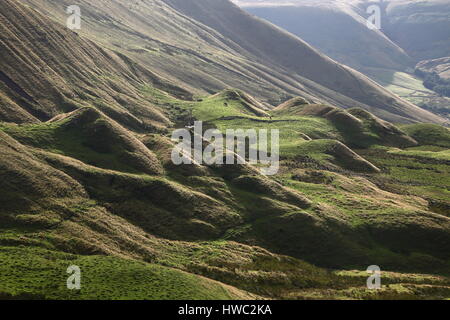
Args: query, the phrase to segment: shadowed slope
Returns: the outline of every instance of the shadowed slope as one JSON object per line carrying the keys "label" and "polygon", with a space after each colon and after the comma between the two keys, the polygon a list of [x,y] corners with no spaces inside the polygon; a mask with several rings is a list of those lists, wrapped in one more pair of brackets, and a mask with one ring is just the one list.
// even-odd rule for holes
{"label": "shadowed slope", "polygon": [[446,0],[411,1],[405,0],[395,0],[393,1],[388,1],[386,11],[387,17],[386,21],[385,32],[389,37],[406,51],[412,57],[418,62],[422,60],[433,59],[448,56],[450,49],[450,40],[449,36],[450,24],[450,3]]}
{"label": "shadowed slope", "polygon": [[344,110],[334,107],[326,105],[309,104],[301,97],[289,100],[274,109],[274,114],[283,116],[313,116],[325,118],[332,122],[335,127],[340,131],[344,138],[344,141],[353,147],[366,147],[372,144],[378,144],[401,147],[409,147],[417,145],[416,141],[391,123],[382,120],[363,109],[355,108]]}
{"label": "shadowed slope", "polygon": [[[9,107],[14,106],[17,114],[22,114],[20,121],[31,121],[35,118],[45,121],[60,113],[71,111],[83,105],[93,104],[124,125],[137,129],[149,126],[166,124],[170,121],[154,106],[145,101],[138,91],[145,83],[163,87],[169,91],[173,89],[177,94],[183,92],[168,84],[166,86],[157,76],[124,56],[102,48],[62,26],[47,19],[32,9],[16,1],[6,0],[1,2],[0,31],[2,38],[0,45],[0,86],[6,99],[10,99]],[[11,110],[3,113],[3,119],[11,121],[18,120]]]}
{"label": "shadowed slope", "polygon": [[158,160],[151,151],[146,148],[133,134],[95,109],[85,107],[67,114],[60,115],[46,123],[36,125],[6,126],[5,130],[21,142],[32,146],[42,148],[73,157],[103,168],[151,174],[161,174],[163,170]]}
{"label": "shadowed slope", "polygon": [[2,154],[0,164],[0,187],[2,195],[0,209],[0,218],[3,222],[8,221],[8,217],[25,210],[32,208],[37,211],[41,210],[45,210],[45,206],[40,206],[40,199],[46,199],[44,203],[50,202],[54,199],[61,198],[76,199],[86,196],[85,190],[78,182],[67,175],[43,163],[38,159],[23,146],[4,132],[0,131],[0,149]]}

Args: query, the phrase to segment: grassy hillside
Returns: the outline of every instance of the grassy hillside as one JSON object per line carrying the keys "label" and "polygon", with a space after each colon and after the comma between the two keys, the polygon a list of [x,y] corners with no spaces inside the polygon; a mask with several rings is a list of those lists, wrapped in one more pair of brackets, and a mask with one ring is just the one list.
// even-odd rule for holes
{"label": "grassy hillside", "polygon": [[[256,296],[202,277],[190,274],[171,268],[113,257],[97,256],[80,256],[51,251],[39,248],[26,248],[0,247],[0,255],[3,261],[1,277],[0,298],[5,299],[56,299],[79,300],[181,300],[185,299],[202,300],[254,299]],[[81,281],[82,291],[68,290],[66,286],[66,281],[68,274],[64,271],[71,265],[79,266],[83,272]]]}
{"label": "grassy hillside", "polygon": [[448,36],[448,32],[450,25],[450,4],[444,0],[434,0],[423,2],[413,2],[402,0],[398,0],[388,3],[386,10],[388,16],[386,28],[386,33],[393,41],[406,50],[411,57],[417,62],[424,60],[440,58],[448,56],[450,45]]}
{"label": "grassy hillside", "polygon": [[[131,57],[158,74],[195,94],[209,94],[228,88],[244,88],[252,95],[272,105],[276,105],[294,96],[314,97],[319,101],[325,101],[343,107],[348,106],[365,108],[385,119],[400,122],[407,122],[413,119],[439,123],[443,120],[400,99],[352,69],[343,66],[323,55],[298,38],[246,13],[228,1],[193,1],[155,0],[140,2],[138,6],[130,7],[122,5],[120,1],[113,0],[104,5],[99,2],[83,1],[79,4],[86,8],[84,16],[86,27],[79,30],[81,34],[112,50]],[[67,17],[63,9],[72,3],[66,0],[59,4],[46,0],[21,0],[52,18],[58,23],[64,23]]]}
{"label": "grassy hillside", "polygon": [[440,126],[435,126],[431,124],[416,124],[414,125],[408,125],[402,127],[408,134],[419,142],[423,145],[429,145],[441,147],[446,148],[450,147],[448,142],[450,138],[450,133],[448,129]]}
{"label": "grassy hillside", "polygon": [[[7,40],[14,36],[20,40],[2,44],[9,50],[23,54],[7,58],[14,63],[0,71],[16,75],[3,82],[0,110],[6,116],[0,126],[0,299],[439,299],[450,298],[450,243],[448,130],[438,125],[416,124],[398,127],[360,108],[341,109],[331,104],[319,103],[309,93],[272,108],[247,92],[246,88],[219,90],[213,94],[192,96],[178,86],[169,84],[123,54],[101,47],[102,39],[86,40],[98,33],[91,30],[84,35],[76,35],[49,21],[41,30],[36,21],[46,18],[18,2],[5,0],[0,5],[8,10],[2,11],[0,25],[5,27],[11,21]],[[280,170],[276,176],[263,176],[256,164],[214,165],[198,164],[175,166],[171,160],[173,129],[189,127],[196,120],[203,121],[204,128],[231,129],[280,129]],[[367,290],[365,269],[375,263],[383,269],[383,288],[378,291]],[[27,80],[26,59],[32,59],[47,72],[49,65],[56,69],[54,76]],[[66,290],[67,268],[71,265],[80,266],[82,273],[81,291]],[[68,47],[56,45],[63,36],[82,53],[79,62]],[[70,107],[55,99],[63,89],[74,92],[70,99]],[[107,16],[96,16],[97,23],[87,20],[92,29],[111,22]],[[216,48],[231,42],[208,28],[208,34],[217,36]],[[194,30],[200,25],[184,17],[178,17]],[[117,10],[118,2],[112,1],[101,10]],[[161,5],[173,18],[179,15],[160,1]],[[120,92],[131,100],[129,105],[117,97]],[[31,40],[29,52],[18,47]],[[67,70],[72,60],[81,69]],[[162,15],[166,27],[177,28]],[[116,26],[112,30],[120,34],[126,29]],[[182,56],[179,61],[189,61],[191,54]]]}
{"label": "grassy hillside", "polygon": [[[221,128],[245,128],[245,123],[259,122],[266,128],[285,122],[286,126],[277,126],[281,131],[282,170],[275,180],[263,177],[246,168],[232,167],[191,168],[186,171],[166,167],[167,176],[161,177],[127,173],[126,166],[107,170],[75,160],[64,148],[60,151],[45,146],[42,129],[36,130],[36,125],[3,126],[5,146],[2,161],[3,192],[14,175],[23,177],[22,189],[7,193],[1,216],[4,222],[0,242],[4,245],[10,266],[6,274],[13,272],[19,256],[29,256],[12,249],[17,245],[25,245],[28,250],[49,250],[63,256],[47,268],[52,275],[70,258],[88,268],[91,260],[100,268],[109,263],[121,264],[120,260],[94,256],[105,255],[147,262],[132,268],[120,267],[118,271],[135,275],[142,272],[151,284],[159,283],[164,289],[164,297],[151,292],[153,286],[134,286],[132,282],[112,284],[115,290],[90,276],[90,270],[86,276],[89,286],[78,298],[90,298],[96,291],[101,298],[181,298],[179,288],[170,283],[185,274],[165,269],[160,265],[191,272],[184,282],[198,274],[233,286],[239,289],[218,289],[219,284],[205,284],[208,290],[198,284],[187,293],[189,297],[215,298],[250,297],[238,288],[261,296],[283,298],[320,298],[330,294],[325,288],[334,288],[333,298],[372,298],[353,276],[339,276],[339,285],[331,285],[335,275],[327,271],[303,264],[301,268],[313,268],[309,275],[288,285],[277,276],[271,278],[269,272],[284,271],[288,277],[298,277],[290,265],[300,258],[324,267],[342,269],[362,268],[374,258],[387,269],[414,272],[444,273],[447,268],[448,220],[445,216],[446,195],[441,173],[432,176],[419,166],[412,176],[422,181],[420,186],[409,186],[410,164],[417,156],[406,149],[402,155],[395,149],[370,148],[361,153],[365,160],[337,140],[345,141],[343,133],[328,119],[319,116],[261,117],[250,114],[242,100],[227,100],[233,110],[224,118],[214,118],[210,104],[223,104],[217,95],[197,103],[180,103],[195,116]],[[5,296],[72,298],[68,292],[51,290],[47,287],[21,287],[18,277],[12,277],[2,290]],[[444,291],[426,293],[419,288],[430,280],[426,275],[417,285],[408,285],[408,295],[415,298],[446,295]],[[53,190],[32,182],[41,175],[40,169],[52,172],[61,185]],[[257,247],[246,247],[230,241],[238,241],[294,257],[286,266],[271,261],[275,255]],[[160,162],[164,159],[164,139],[157,143],[156,135],[142,139],[146,145],[153,148]],[[380,297],[404,297],[404,280],[392,281],[401,287],[386,286]],[[434,162],[428,154],[423,161],[424,165],[448,174],[448,164],[441,160]],[[405,159],[405,169],[394,167],[386,172],[386,156],[377,157],[387,150],[397,164],[404,163],[394,157]],[[253,280],[242,280],[241,270],[249,270],[248,277],[260,277],[264,286],[252,286]],[[255,254],[267,262],[247,266],[249,254]],[[22,150],[23,162],[17,162],[18,157],[14,150]],[[88,162],[92,154],[84,151],[82,160]],[[60,122],[51,122],[41,127],[62,126]],[[296,140],[288,129],[304,138]],[[358,176],[358,166],[367,175]],[[11,136],[21,140],[27,147],[13,140]],[[50,131],[57,138],[61,131]],[[106,151],[105,159],[115,154]],[[66,258],[63,252],[77,255]],[[437,283],[447,283],[444,278]]]}
{"label": "grassy hillside", "polygon": [[163,172],[154,154],[150,151],[135,137],[115,122],[107,117],[96,109],[84,107],[63,116],[58,117],[46,123],[19,126],[15,125],[6,125],[3,130],[23,143],[75,158],[102,168],[120,170],[128,172],[141,172],[151,174],[159,174]]}

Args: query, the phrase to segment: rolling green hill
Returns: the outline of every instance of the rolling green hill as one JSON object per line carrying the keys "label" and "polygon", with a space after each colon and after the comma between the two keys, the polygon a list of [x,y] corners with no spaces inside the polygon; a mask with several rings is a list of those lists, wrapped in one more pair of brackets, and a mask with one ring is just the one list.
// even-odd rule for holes
{"label": "rolling green hill", "polygon": [[[272,80],[288,69],[289,59],[275,63],[282,53],[282,46],[275,52],[262,52],[262,36],[244,46],[237,31],[224,21],[236,14],[236,21],[251,23],[249,28],[285,37],[281,42],[318,64],[318,71],[333,71],[349,80],[344,89],[352,91],[351,83],[380,92],[380,101],[388,97],[362,76],[326,58],[297,39],[261,21],[252,19],[227,1],[205,2],[199,17],[179,1],[146,1],[137,12],[118,1],[84,3],[86,30],[78,33],[67,30],[59,22],[65,2],[33,0],[21,1],[4,0],[0,3],[1,53],[0,140],[0,299],[448,299],[450,295],[450,246],[448,129],[435,124],[411,124],[398,127],[353,104],[344,110],[324,99],[321,92],[336,94],[298,75],[287,74],[308,84],[303,96],[289,100],[281,80]],[[170,157],[175,142],[170,139],[174,129],[189,127],[195,120],[203,122],[205,128],[230,129],[280,129],[280,171],[274,176],[261,175],[258,164],[220,165],[195,164],[175,166]],[[383,269],[383,288],[375,291],[366,288],[366,267],[375,263]],[[81,291],[66,290],[67,268],[73,264],[81,267]],[[214,70],[221,71],[232,62],[243,72],[237,76],[232,68],[214,93],[211,84],[219,79]],[[204,50],[215,50],[208,61],[193,52],[188,47],[208,43]],[[278,107],[268,105],[269,97],[285,94]],[[128,50],[139,43],[150,46],[146,50]],[[247,78],[249,65],[261,77]],[[301,72],[318,79],[312,68]],[[263,78],[270,73],[272,81],[252,82]],[[243,84],[235,89],[227,87],[231,84]],[[101,33],[108,30],[110,38]],[[358,87],[355,94],[365,91]]]}
{"label": "rolling green hill", "polygon": [[[424,121],[442,124],[444,120],[399,98],[359,73],[328,58],[298,38],[266,22],[249,15],[227,0],[222,1],[208,0],[195,1],[151,0],[132,6],[117,0],[112,0],[103,5],[103,2],[82,1],[78,4],[86,9],[83,16],[85,27],[80,30],[80,34],[118,53],[128,56],[164,78],[194,94],[211,94],[226,88],[243,88],[251,95],[270,105],[276,105],[290,98],[300,95],[344,107],[362,107],[387,120],[398,122]],[[20,0],[61,24],[65,24],[67,17],[64,9],[71,4],[69,0],[57,2],[46,0]]]}

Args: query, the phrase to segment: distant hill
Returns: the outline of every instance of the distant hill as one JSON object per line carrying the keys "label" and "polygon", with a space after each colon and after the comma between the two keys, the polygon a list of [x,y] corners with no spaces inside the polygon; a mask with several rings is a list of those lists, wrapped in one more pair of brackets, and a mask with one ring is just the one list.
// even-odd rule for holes
{"label": "distant hill", "polygon": [[388,0],[381,2],[381,30],[371,30],[367,27],[368,7],[376,3],[364,0],[307,0],[301,1],[238,0],[234,1],[250,13],[267,20],[297,35],[335,60],[355,68],[406,100],[448,118],[450,107],[450,100],[428,89],[422,83],[422,79],[413,74],[416,64],[423,60],[435,59],[447,56],[450,51],[450,4],[446,0],[418,1]]}
{"label": "distant hill", "polygon": [[424,60],[417,64],[416,68],[416,72],[417,71],[423,74],[430,74],[434,73],[438,75],[441,79],[450,80],[450,57],[444,57],[438,59]]}
{"label": "distant hill", "polygon": [[430,0],[426,1],[388,0],[386,9],[387,21],[384,31],[387,36],[407,52],[416,62],[448,56],[450,51],[450,3],[446,0]]}

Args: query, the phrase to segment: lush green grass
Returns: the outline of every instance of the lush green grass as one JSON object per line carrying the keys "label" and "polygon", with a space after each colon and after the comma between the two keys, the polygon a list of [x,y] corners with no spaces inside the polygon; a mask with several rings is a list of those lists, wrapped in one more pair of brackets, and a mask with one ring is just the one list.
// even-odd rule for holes
{"label": "lush green grass", "polygon": [[[80,256],[30,247],[0,247],[1,270],[0,275],[0,298],[63,299],[99,299],[103,300],[142,299],[150,300],[165,299],[223,299],[244,298],[245,294],[233,289],[227,288],[220,284],[195,275],[158,265],[106,256]],[[68,267],[73,265],[79,266],[81,270],[81,290],[67,290],[66,282],[70,274],[66,273]]]}
{"label": "lush green grass", "polygon": [[[96,239],[94,248],[81,237],[70,240],[64,230],[71,222],[49,210],[40,214],[19,214],[1,231],[0,244],[7,246],[0,249],[7,263],[1,267],[12,277],[0,289],[5,297],[85,299],[95,298],[108,299],[220,299],[249,297],[242,292],[196,276],[201,275],[264,297],[304,299],[337,298],[354,299],[446,297],[447,289],[424,289],[430,282],[429,278],[415,282],[412,288],[405,279],[388,280],[388,286],[375,295],[364,288],[365,278],[344,273],[334,273],[316,266],[339,268],[362,268],[376,260],[385,267],[404,271],[439,272],[449,266],[433,250],[407,237],[414,232],[415,225],[401,232],[397,228],[400,217],[412,223],[427,225],[431,220],[414,213],[428,208],[424,202],[409,195],[415,195],[445,202],[448,197],[448,164],[436,154],[447,154],[445,147],[421,146],[404,150],[385,147],[374,147],[359,152],[384,170],[361,177],[341,168],[356,171],[355,167],[347,168],[340,153],[335,148],[338,140],[358,139],[348,129],[321,117],[291,115],[257,116],[241,101],[220,94],[194,102],[183,102],[159,91],[146,89],[146,93],[165,107],[182,126],[197,119],[224,132],[228,129],[280,129],[280,147],[282,170],[275,180],[248,176],[246,181],[238,169],[230,178],[219,168],[198,176],[189,176],[170,170],[166,177],[148,176],[129,168],[119,155],[124,146],[118,145],[107,151],[97,149],[87,133],[68,130],[65,120],[35,125],[2,125],[1,129],[26,145],[79,159],[99,167],[113,168],[121,173],[64,161],[49,153],[39,155],[81,183],[89,190],[90,205],[77,210],[69,206],[61,206],[68,215],[87,228],[90,240]],[[65,268],[73,264],[83,268],[83,290],[77,294],[65,288]],[[130,239],[114,234],[114,241],[104,243],[104,234],[110,234],[109,226],[118,224],[126,229]],[[135,240],[140,237],[131,225],[139,226],[144,232],[164,239],[152,240],[150,247]],[[360,133],[374,138],[369,144],[381,139],[367,121]],[[68,254],[53,250],[62,244],[70,252],[88,254],[100,252],[115,253],[110,256]],[[40,256],[29,268],[30,278],[18,275],[34,256]],[[261,248],[244,246],[232,240],[259,246],[291,257],[277,256]],[[402,244],[384,239],[390,232],[396,240],[405,234]],[[129,252],[135,260],[119,259]],[[298,202],[304,194],[311,202],[306,200]],[[61,281],[56,287],[53,279]],[[304,259],[313,265],[296,259]]]}
{"label": "lush green grass", "polygon": [[450,161],[450,149],[448,149],[440,151],[431,151],[427,150],[427,151],[423,150],[409,149],[407,150],[392,150],[389,152],[393,153],[415,157],[428,158],[447,161]]}
{"label": "lush green grass", "polygon": [[270,143],[270,130],[279,130],[279,141],[280,155],[285,158],[292,157],[303,153],[301,147],[307,141],[308,137],[317,139],[326,138],[330,138],[334,136],[339,136],[339,134],[329,121],[325,119],[310,117],[295,117],[276,117],[271,120],[246,118],[248,117],[229,120],[220,120],[212,122],[222,133],[229,129],[239,129],[248,130],[252,129],[256,130],[267,129],[269,133],[268,137]]}
{"label": "lush green grass", "polygon": [[422,145],[430,145],[443,147],[450,148],[450,130],[444,127],[432,124],[414,124],[402,126],[402,129]]}
{"label": "lush green grass", "polygon": [[115,144],[113,135],[106,130],[99,134],[95,134],[95,128],[109,125],[100,118],[92,126],[92,130],[89,128],[83,128],[65,127],[66,120],[49,123],[15,125],[7,124],[0,125],[0,130],[5,132],[18,141],[26,145],[46,150],[55,153],[71,157],[82,161],[88,164],[104,168],[128,172],[138,173],[139,171],[129,162],[125,161],[124,156],[125,150],[119,144]]}
{"label": "lush green grass", "polygon": [[382,173],[378,176],[374,178],[390,190],[400,193],[410,192],[415,195],[426,198],[447,201],[450,197],[450,166],[448,156],[448,150],[436,152],[428,151],[404,151],[396,149],[376,148],[370,150],[360,151],[364,156],[377,166],[382,169]]}
{"label": "lush green grass", "polygon": [[241,101],[237,100],[232,100],[228,99],[223,95],[215,95],[217,96],[208,97],[203,100],[197,104],[194,109],[193,114],[197,119],[204,121],[209,121],[218,119],[222,117],[233,116],[250,116],[251,114],[244,109]]}
{"label": "lush green grass", "polygon": [[[363,279],[350,279],[346,277],[336,277],[325,270],[295,260],[276,263],[273,259],[252,257],[228,241],[202,243],[197,249],[187,250],[192,244],[173,244],[164,248],[164,254],[154,260],[155,264],[136,263],[112,257],[78,256],[43,252],[36,249],[38,253],[10,254],[4,258],[10,262],[7,270],[16,269],[15,261],[22,263],[15,255],[27,257],[35,255],[51,256],[36,268],[47,270],[42,281],[43,287],[32,285],[30,290],[23,288],[20,278],[17,274],[3,291],[9,295],[32,297],[83,299],[96,298],[114,299],[169,298],[225,298],[234,297],[218,287],[195,287],[190,291],[184,288],[192,286],[188,279],[182,278],[185,274],[163,266],[173,266],[220,281],[260,295],[279,298],[371,298],[371,294],[365,290]],[[281,179],[284,184],[305,194],[316,203],[329,206],[326,212],[330,219],[336,219],[347,232],[343,241],[335,226],[326,220],[316,219],[317,213],[314,208],[299,211],[291,203],[270,199],[253,188],[244,190],[220,179],[213,183],[212,178],[204,178],[204,183],[194,178],[186,185],[200,192],[205,193],[227,203],[245,219],[243,223],[229,230],[224,237],[230,240],[250,241],[274,250],[326,264],[331,262],[344,265],[350,261],[363,264],[369,257],[390,265],[395,261],[416,261],[382,246],[375,241],[368,247],[360,246],[360,233],[365,231],[365,214],[379,216],[379,223],[392,223],[384,216],[396,216],[409,211],[391,207],[390,199],[379,199],[373,194],[360,195],[364,188],[364,181],[357,183],[350,178],[335,177],[331,172],[327,174],[333,179],[328,183],[305,183],[291,178]],[[123,178],[115,177],[114,187],[102,185],[104,172],[99,172],[99,176],[83,177],[84,184],[92,186],[91,196],[98,198],[119,214],[138,225],[154,232],[155,222],[162,217],[168,218],[168,212],[159,210],[141,201],[134,201],[135,194],[134,185],[140,188],[146,186],[160,195],[171,194],[171,199],[157,198],[160,205],[177,209],[178,215],[190,211],[190,199],[198,204],[199,195],[188,189],[166,189],[155,177],[134,177],[125,173]],[[84,275],[92,285],[77,297],[71,292],[66,293],[64,267],[72,259],[83,268],[93,268],[93,274]],[[295,150],[296,154],[317,155],[318,159],[324,155],[328,145],[328,140],[319,140],[309,143],[303,141]],[[104,270],[113,266],[119,271],[110,273],[116,278],[124,278],[127,284],[113,282],[113,288],[104,285],[101,278],[110,279]],[[319,118],[305,117],[304,129],[310,127],[313,134],[321,131],[315,126],[325,121]],[[249,118],[217,121],[226,128],[226,123],[233,123],[238,129],[243,124],[251,125],[255,120]],[[21,235],[7,230],[2,241],[15,241]],[[399,292],[389,289],[384,297],[399,298],[405,297]],[[156,220],[148,218],[148,208],[161,214]],[[421,291],[411,289],[406,297],[419,297]],[[164,288],[163,293],[153,292],[148,288],[153,285]],[[58,288],[51,287],[53,278],[61,279],[62,283]],[[276,122],[255,122],[264,128],[266,124],[276,126]],[[364,250],[365,257],[353,256],[359,250]],[[386,157],[381,153],[389,149],[376,149],[381,159]],[[153,194],[147,194],[145,199],[153,201]],[[291,142],[295,141],[287,135],[284,141]],[[298,248],[301,243],[308,243],[308,247]],[[178,248],[179,252],[175,255],[171,246]],[[216,214],[207,205],[205,211]],[[136,284],[137,278],[143,279],[144,283]],[[224,217],[221,211],[217,211],[217,217]],[[430,179],[427,186],[438,182]],[[434,296],[434,292],[427,292],[425,296]],[[444,291],[435,297],[446,296]],[[117,196],[121,204],[114,204]],[[172,281],[182,283],[177,287]],[[316,145],[312,150],[306,146]],[[31,134],[32,139],[40,134]],[[181,198],[174,196],[182,192]],[[196,207],[202,208],[207,202]],[[338,253],[343,258],[336,259]],[[55,254],[63,257],[53,258]],[[62,269],[62,275],[56,274]],[[342,213],[348,217],[341,218]],[[316,243],[318,235],[321,240]],[[347,254],[341,255],[343,249]],[[124,198],[130,200],[123,203]],[[323,233],[324,228],[329,232]]]}

